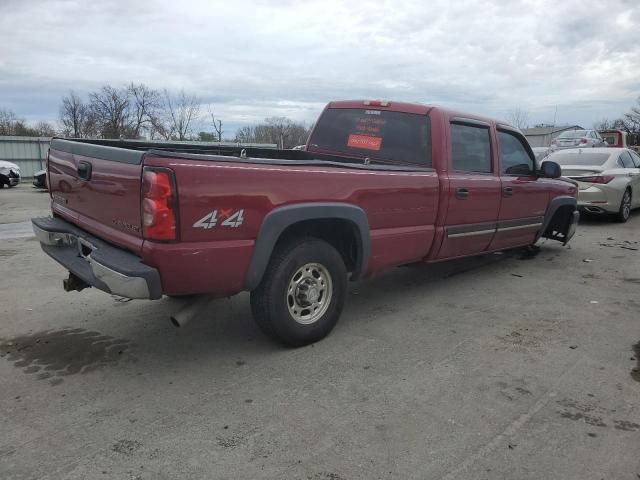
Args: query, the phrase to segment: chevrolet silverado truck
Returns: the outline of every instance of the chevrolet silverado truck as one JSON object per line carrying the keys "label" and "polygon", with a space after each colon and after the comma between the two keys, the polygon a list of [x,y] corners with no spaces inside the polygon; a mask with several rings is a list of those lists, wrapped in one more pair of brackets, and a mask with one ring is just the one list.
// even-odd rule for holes
{"label": "chevrolet silverado truck", "polygon": [[543,237],[566,243],[572,238],[578,220],[576,182],[560,177],[560,166],[548,161],[537,171],[532,150],[521,132],[506,123],[427,105],[376,101],[343,101],[329,103],[319,118],[304,150],[281,150],[97,140],[52,139],[47,161],[52,217],[32,219],[34,231],[45,252],[70,272],[64,284],[66,291],[94,287],[114,295],[138,299],[158,299],[165,296],[229,296],[248,290],[254,319],[266,334],[288,345],[299,346],[320,340],[334,328],[344,304],[349,281],[370,277],[392,267],[422,262],[429,263],[531,245]]}

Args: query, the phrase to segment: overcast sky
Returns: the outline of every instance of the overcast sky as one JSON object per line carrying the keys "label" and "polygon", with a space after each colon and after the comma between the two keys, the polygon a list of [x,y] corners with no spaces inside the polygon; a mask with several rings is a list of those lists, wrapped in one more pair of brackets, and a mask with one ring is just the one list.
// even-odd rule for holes
{"label": "overcast sky", "polygon": [[560,1],[490,1],[448,0],[371,2],[322,0],[318,1],[121,0],[0,0],[0,108],[10,109],[30,121],[56,119],[61,97],[71,89],[83,94],[106,83],[121,85],[132,81],[176,91],[182,88],[204,99],[222,119],[229,136],[238,127],[276,114],[311,123],[328,100],[356,98],[375,98],[433,103],[506,119],[516,106],[528,112],[531,123],[552,122],[557,104],[557,123],[577,123],[590,128],[596,120],[621,116],[640,94],[640,0]]}

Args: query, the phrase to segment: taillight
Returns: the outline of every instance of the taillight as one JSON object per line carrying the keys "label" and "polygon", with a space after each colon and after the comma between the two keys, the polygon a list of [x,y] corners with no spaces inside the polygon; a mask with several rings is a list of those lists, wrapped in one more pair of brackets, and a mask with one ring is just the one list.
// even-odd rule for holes
{"label": "taillight", "polygon": [[581,138],[579,143],[581,144],[585,144],[589,142],[588,141],[586,138]]}
{"label": "taillight", "polygon": [[176,240],[178,228],[177,221],[177,199],[174,175],[172,171],[164,168],[144,167],[142,179],[142,224],[144,238],[152,240]]}
{"label": "taillight", "polygon": [[616,177],[613,176],[592,176],[588,177],[581,177],[575,178],[578,180],[582,182],[600,184],[606,184],[608,183]]}

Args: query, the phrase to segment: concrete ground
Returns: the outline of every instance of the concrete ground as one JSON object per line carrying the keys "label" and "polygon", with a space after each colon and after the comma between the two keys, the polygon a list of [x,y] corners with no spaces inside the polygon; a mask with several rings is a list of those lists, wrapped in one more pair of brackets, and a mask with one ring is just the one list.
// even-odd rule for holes
{"label": "concrete ground", "polygon": [[178,330],[167,319],[174,300],[124,302],[95,290],[66,294],[62,289],[63,269],[42,253],[36,240],[25,236],[23,223],[29,216],[48,213],[48,196],[25,185],[0,192],[0,305],[0,479],[314,479],[640,479],[640,219],[638,211],[626,225],[592,220],[583,222],[569,248],[547,241],[532,259],[513,252],[431,266],[396,269],[381,277],[353,285],[341,322],[326,340],[303,349],[285,349],[266,340],[252,322],[247,295],[213,302],[205,316]]}

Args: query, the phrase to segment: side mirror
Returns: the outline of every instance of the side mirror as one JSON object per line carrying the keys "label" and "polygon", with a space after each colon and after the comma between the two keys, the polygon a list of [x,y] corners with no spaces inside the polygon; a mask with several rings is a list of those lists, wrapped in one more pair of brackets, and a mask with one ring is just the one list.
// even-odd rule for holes
{"label": "side mirror", "polygon": [[540,172],[542,177],[549,178],[558,178],[562,175],[562,171],[560,165],[555,162],[546,160],[541,165]]}

